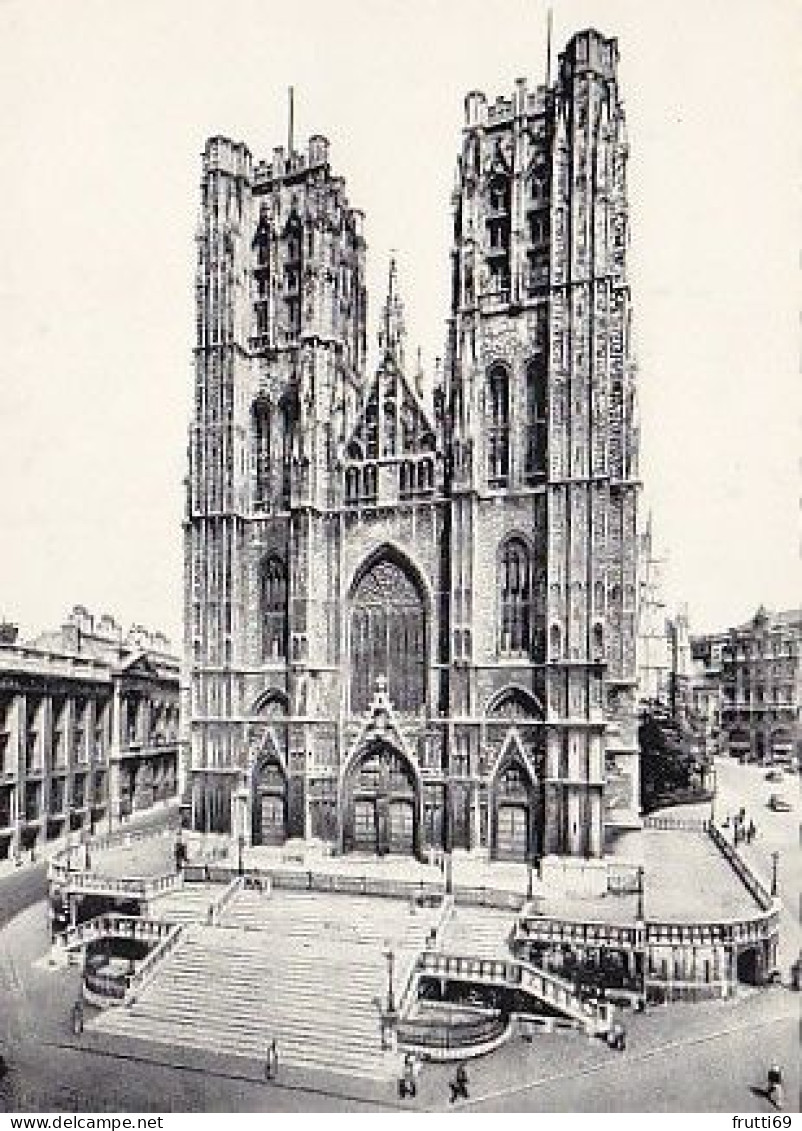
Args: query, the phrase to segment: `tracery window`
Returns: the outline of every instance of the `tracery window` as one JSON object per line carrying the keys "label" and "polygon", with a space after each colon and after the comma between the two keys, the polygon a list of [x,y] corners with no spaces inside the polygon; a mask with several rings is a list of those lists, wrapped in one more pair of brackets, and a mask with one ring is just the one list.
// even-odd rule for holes
{"label": "tracery window", "polygon": [[271,423],[270,404],[264,400],[257,400],[253,408],[254,453],[255,473],[254,502],[256,507],[263,508],[269,505],[271,489],[270,481],[271,463]]}
{"label": "tracery window", "polygon": [[511,538],[503,545],[500,567],[500,618],[499,651],[502,655],[517,656],[529,655],[532,646],[533,612],[533,564],[530,549],[521,538]]}
{"label": "tracery window", "polygon": [[544,475],[547,469],[548,413],[546,368],[545,357],[542,355],[528,364],[526,370],[526,445],[524,474],[528,483]]}
{"label": "tracery window", "polygon": [[401,713],[417,713],[425,706],[426,656],[426,619],[422,596],[408,571],[391,559],[381,558],[363,574],[352,595],[349,616],[351,683],[350,707],[352,715],[364,712],[374,697],[379,677],[387,679],[387,690],[394,708]]}
{"label": "tracery window", "polygon": [[491,486],[505,486],[509,477],[509,432],[510,428],[509,377],[507,370],[502,365],[497,365],[490,369],[488,380],[488,481]]}
{"label": "tracery window", "polygon": [[510,188],[509,179],[502,175],[496,175],[488,186],[487,241],[487,258],[489,273],[490,292],[500,301],[508,301],[509,297],[510,266],[509,261],[510,235]]}
{"label": "tracery window", "polygon": [[285,563],[278,556],[271,556],[263,563],[260,574],[260,603],[262,634],[262,659],[267,660],[285,659],[287,654],[287,573]]}

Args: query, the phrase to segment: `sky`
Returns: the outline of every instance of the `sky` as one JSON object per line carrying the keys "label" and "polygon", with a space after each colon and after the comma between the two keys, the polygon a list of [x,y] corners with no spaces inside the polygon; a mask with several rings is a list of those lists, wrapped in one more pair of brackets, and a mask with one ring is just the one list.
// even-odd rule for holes
{"label": "sky", "polygon": [[[4,169],[0,230],[0,612],[30,633],[60,624],[74,603],[181,637],[183,487],[192,375],[194,259],[201,153],[206,136],[222,134],[246,141],[257,159],[287,139],[287,87],[295,87],[295,141],[320,132],[330,137],[332,164],[347,180],[350,202],[366,211],[371,331],[377,327],[391,249],[398,257],[410,347],[420,344],[426,369],[442,351],[448,298],[450,199],[466,91],[509,95],[518,76],[542,82],[546,56],[546,5],[538,0],[309,0],[301,4],[246,0],[0,0],[0,143]],[[651,508],[657,540],[669,557],[667,604],[687,603],[695,631],[741,623],[759,606],[791,607],[799,595],[799,143],[802,7],[790,0],[558,0],[553,5],[554,58],[573,32],[589,25],[618,38],[630,144],[631,267],[635,345],[639,365],[644,513]]]}

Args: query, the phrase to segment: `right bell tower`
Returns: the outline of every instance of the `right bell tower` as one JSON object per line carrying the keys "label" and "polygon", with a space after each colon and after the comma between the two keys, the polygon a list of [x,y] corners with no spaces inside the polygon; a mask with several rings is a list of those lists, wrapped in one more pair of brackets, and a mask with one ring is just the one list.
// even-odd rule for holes
{"label": "right bell tower", "polygon": [[[460,602],[451,602],[450,715],[478,712],[506,686],[526,687],[542,716],[527,723],[526,744],[537,772],[542,804],[541,853],[591,857],[603,854],[605,827],[631,827],[639,821],[640,784],[636,713],[636,654],[638,434],[627,259],[629,237],[626,174],[628,148],[618,81],[618,42],[589,29],[573,36],[559,58],[556,80],[531,90],[519,79],[512,96],[489,103],[481,93],[469,93],[454,195],[451,312],[444,395],[451,456],[449,474],[454,544],[451,590],[495,588],[495,619],[473,624],[472,638],[459,632]],[[522,547],[513,570],[509,544]]]}

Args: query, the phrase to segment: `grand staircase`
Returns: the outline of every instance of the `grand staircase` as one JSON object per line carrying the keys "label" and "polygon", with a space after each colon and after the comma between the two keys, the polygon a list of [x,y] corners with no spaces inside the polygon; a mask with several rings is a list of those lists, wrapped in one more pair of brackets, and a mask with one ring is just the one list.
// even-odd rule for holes
{"label": "grand staircase", "polygon": [[405,984],[436,915],[435,909],[411,909],[409,904],[399,900],[303,894],[273,894],[244,891],[237,894],[224,910],[220,926],[196,924],[187,929],[186,936],[131,1005],[109,1009],[93,1023],[101,1032],[263,1060],[271,1040],[276,1039],[281,1065],[388,1079],[399,1073],[398,1055],[381,1052],[380,1006],[386,1002],[388,974],[387,948],[392,949],[396,990]]}

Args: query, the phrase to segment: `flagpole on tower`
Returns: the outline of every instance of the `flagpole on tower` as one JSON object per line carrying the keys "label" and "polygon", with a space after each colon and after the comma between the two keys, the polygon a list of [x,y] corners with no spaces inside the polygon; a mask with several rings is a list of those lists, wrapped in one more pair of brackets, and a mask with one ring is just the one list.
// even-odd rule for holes
{"label": "flagpole on tower", "polygon": [[293,152],[294,115],[294,89],[291,85],[288,89],[288,160]]}
{"label": "flagpole on tower", "polygon": [[548,89],[551,79],[551,62],[552,40],[552,29],[553,11],[550,6],[547,11],[547,41],[546,64],[546,69],[545,84]]}

